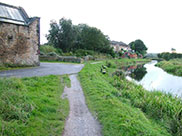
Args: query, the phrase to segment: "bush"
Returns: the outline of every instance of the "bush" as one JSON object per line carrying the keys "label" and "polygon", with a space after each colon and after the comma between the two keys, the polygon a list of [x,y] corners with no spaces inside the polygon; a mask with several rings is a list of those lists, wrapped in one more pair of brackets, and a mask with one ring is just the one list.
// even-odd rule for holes
{"label": "bush", "polygon": [[53,56],[57,56],[57,53],[53,52],[51,52],[46,55]]}
{"label": "bush", "polygon": [[75,51],[75,55],[78,57],[80,57],[90,55],[94,55],[94,51],[90,50],[87,50],[79,49]]}
{"label": "bush", "polygon": [[40,48],[40,53],[43,54],[47,54],[53,52],[54,52],[59,55],[62,55],[62,50],[57,48],[52,47],[54,46],[46,45],[41,45]]}

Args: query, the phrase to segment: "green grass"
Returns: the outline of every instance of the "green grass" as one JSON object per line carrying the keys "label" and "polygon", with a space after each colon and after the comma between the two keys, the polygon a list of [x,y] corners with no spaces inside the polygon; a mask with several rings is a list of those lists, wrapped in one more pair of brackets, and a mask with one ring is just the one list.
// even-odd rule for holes
{"label": "green grass", "polygon": [[24,66],[20,67],[14,66],[0,66],[0,73],[1,71],[14,70],[19,69],[23,69],[34,68],[32,67]]}
{"label": "green grass", "polygon": [[110,60],[106,60],[106,64],[105,65],[109,67],[115,68],[119,68],[124,65],[125,66],[130,65],[134,65],[140,63],[146,63],[151,61],[148,59],[128,59],[124,58],[122,59]]}
{"label": "green grass", "polygon": [[173,74],[173,75],[182,76],[182,59],[171,59],[173,60],[166,61],[162,61],[157,63],[156,66],[160,67],[161,68],[167,72]]}
{"label": "green grass", "polygon": [[170,94],[164,94],[160,92],[150,92],[137,85],[126,80],[123,76],[119,77],[113,74],[120,64],[129,64],[129,61],[133,63],[135,62],[132,60],[124,60],[109,61],[112,63],[110,68],[107,68],[107,73],[103,75],[100,71],[102,65],[107,65],[108,62],[99,63],[94,65],[87,63],[83,69],[79,74],[79,76],[84,92],[89,109],[92,111],[93,115],[97,117],[102,126],[102,132],[104,136],[141,136],[166,136],[171,135],[182,136],[182,101],[177,98],[173,98]]}
{"label": "green grass", "polygon": [[23,79],[15,78],[0,78],[0,135],[15,136],[46,136],[55,135],[53,136],[61,135],[63,130],[64,124],[69,111],[68,100],[66,99],[62,99],[61,96],[65,85],[70,85],[69,79],[66,75],[61,77],[59,76],[54,76],[49,76],[42,77],[22,78]]}

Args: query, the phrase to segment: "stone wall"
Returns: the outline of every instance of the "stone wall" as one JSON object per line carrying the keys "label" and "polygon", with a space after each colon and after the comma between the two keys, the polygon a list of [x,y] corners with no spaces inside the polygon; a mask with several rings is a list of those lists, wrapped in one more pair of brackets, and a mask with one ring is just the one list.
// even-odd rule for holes
{"label": "stone wall", "polygon": [[38,51],[39,53],[40,35],[40,29],[39,31],[40,19],[38,18],[34,18],[34,19],[30,25],[28,26],[22,26],[14,24],[0,22],[0,63],[2,64],[6,64],[16,66],[22,66],[20,65],[29,66],[36,66],[40,64],[39,60],[39,56]]}
{"label": "stone wall", "polygon": [[55,54],[56,55],[40,55],[40,60],[43,61],[53,61],[68,62],[79,63],[83,63],[84,60],[81,58],[73,56],[59,56]]}

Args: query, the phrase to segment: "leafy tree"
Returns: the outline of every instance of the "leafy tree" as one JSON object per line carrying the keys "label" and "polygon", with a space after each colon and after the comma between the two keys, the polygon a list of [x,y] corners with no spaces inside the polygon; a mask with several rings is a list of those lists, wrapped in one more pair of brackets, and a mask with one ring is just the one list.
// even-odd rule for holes
{"label": "leafy tree", "polygon": [[142,40],[138,39],[139,40],[136,40],[132,42],[129,44],[131,49],[133,50],[138,54],[142,54],[143,56],[147,53],[147,49],[148,49]]}
{"label": "leafy tree", "polygon": [[71,20],[68,20],[63,18],[61,19],[60,20],[58,25],[56,22],[51,22],[50,27],[49,33],[47,36],[47,37],[49,44],[61,49],[65,52],[73,51],[74,52],[79,49],[90,50],[98,52],[106,53],[111,54],[114,58],[115,52],[114,54],[113,48],[110,47],[109,37],[105,35],[98,29],[94,27],[91,27],[85,24],[73,25]]}
{"label": "leafy tree", "polygon": [[91,50],[102,52],[106,53],[111,49],[109,39],[98,29],[94,27],[90,27],[87,25],[82,24],[82,25],[79,26],[81,31],[81,48]]}
{"label": "leafy tree", "polygon": [[74,42],[75,37],[76,38],[74,33],[75,33],[74,29],[73,28],[72,22],[73,21],[69,20],[63,18],[61,19],[60,20],[58,25],[56,22],[51,22],[50,27],[51,27],[49,31],[49,33],[47,37],[48,40],[50,44],[53,44],[56,48],[60,48],[65,52],[66,52],[70,51],[73,46]]}

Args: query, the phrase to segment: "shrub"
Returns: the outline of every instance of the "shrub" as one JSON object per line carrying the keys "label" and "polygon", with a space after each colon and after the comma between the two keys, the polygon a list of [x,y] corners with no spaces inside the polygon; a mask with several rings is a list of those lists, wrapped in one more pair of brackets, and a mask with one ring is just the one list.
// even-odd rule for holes
{"label": "shrub", "polygon": [[46,55],[53,56],[57,56],[57,53],[53,52],[51,52]]}
{"label": "shrub", "polygon": [[52,47],[54,46],[46,45],[42,45],[41,44],[40,49],[41,54],[47,54],[53,52],[54,52],[59,55],[62,55],[62,50],[57,48]]}
{"label": "shrub", "polygon": [[79,49],[75,51],[75,55],[78,57],[80,57],[90,55],[94,55],[94,51],[90,50],[87,50]]}

